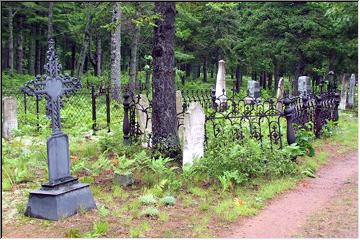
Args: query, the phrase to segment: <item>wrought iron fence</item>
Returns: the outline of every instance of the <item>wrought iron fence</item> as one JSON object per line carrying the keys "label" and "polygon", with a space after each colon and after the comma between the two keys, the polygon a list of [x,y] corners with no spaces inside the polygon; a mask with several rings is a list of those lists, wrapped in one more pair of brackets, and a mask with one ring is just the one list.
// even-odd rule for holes
{"label": "wrought iron fence", "polygon": [[[178,122],[178,128],[182,126],[185,113],[191,102],[199,102],[205,111],[205,148],[208,144],[209,140],[214,141],[222,134],[229,134],[232,139],[239,142],[247,136],[248,136],[260,142],[261,146],[267,146],[272,149],[275,148],[282,148],[286,143],[291,144],[295,142],[296,138],[296,133],[299,128],[303,128],[310,123],[314,132],[316,137],[320,137],[323,127],[329,120],[338,121],[338,107],[340,99],[339,93],[333,92],[321,92],[301,97],[297,96],[293,97],[286,96],[282,99],[268,98],[270,99],[263,99],[245,98],[234,93],[227,95],[215,96],[215,90],[200,90],[190,91],[182,91],[182,97],[183,103],[182,110],[178,112],[177,116]],[[151,120],[151,99],[146,106],[141,102],[145,95],[124,93],[124,118],[123,122],[124,140],[129,143],[133,139],[137,139],[145,134],[148,142],[151,142],[151,127],[146,131],[140,129],[147,129]],[[146,121],[144,124],[139,122],[139,116],[136,112],[144,114]]]}

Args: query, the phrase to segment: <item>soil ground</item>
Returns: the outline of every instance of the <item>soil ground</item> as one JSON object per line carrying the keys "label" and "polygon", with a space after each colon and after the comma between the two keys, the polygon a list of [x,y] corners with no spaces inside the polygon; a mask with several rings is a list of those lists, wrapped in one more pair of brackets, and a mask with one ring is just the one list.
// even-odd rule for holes
{"label": "soil ground", "polygon": [[233,225],[228,230],[220,232],[219,236],[224,237],[231,237],[264,238],[269,237],[274,238],[293,237],[297,236],[304,237],[356,237],[358,234],[357,217],[357,188],[358,166],[358,156],[356,151],[344,155],[332,150],[332,155],[329,160],[328,164],[318,171],[316,178],[303,180],[294,190],[284,194],[271,202],[266,209],[256,216],[251,218],[242,219]]}
{"label": "soil ground", "polygon": [[[108,221],[109,229],[103,237],[129,237],[133,236],[148,237],[270,237],[352,237],[358,236],[357,215],[357,184],[358,162],[357,152],[353,151],[345,153],[332,144],[325,144],[321,148],[329,153],[328,163],[318,171],[315,178],[308,178],[303,180],[292,190],[282,194],[266,203],[267,207],[254,217],[241,217],[233,223],[222,220],[215,214],[202,210],[200,206],[204,201],[197,196],[178,198],[175,207],[160,207],[160,212],[166,212],[167,216],[164,221],[152,221],[138,216],[140,210],[129,208],[129,197],[134,197],[142,193],[136,189],[128,191],[133,195],[122,198],[106,198],[111,191],[111,176],[103,175],[99,177],[100,182],[96,181],[93,185],[98,188],[97,205],[108,206],[111,214],[105,218],[96,210],[77,214],[69,218],[54,222],[27,218],[18,213],[23,212],[29,190],[35,187],[24,184],[19,184],[10,192],[2,192],[3,196],[3,214],[2,237],[66,237],[70,230],[78,231],[81,235],[92,230],[95,222],[104,220]],[[206,201],[218,201],[217,196],[212,196]]]}

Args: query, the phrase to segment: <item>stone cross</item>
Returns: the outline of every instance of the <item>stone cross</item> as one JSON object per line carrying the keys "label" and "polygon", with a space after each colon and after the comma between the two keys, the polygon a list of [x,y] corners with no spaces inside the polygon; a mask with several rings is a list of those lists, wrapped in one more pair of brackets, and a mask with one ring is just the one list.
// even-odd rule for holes
{"label": "stone cross", "polygon": [[193,164],[194,159],[199,158],[204,156],[205,127],[205,115],[200,103],[194,102],[189,104],[189,106],[187,111],[185,115],[184,124],[185,130],[184,135],[183,158],[183,165],[188,164]]}
{"label": "stone cross", "polygon": [[41,189],[30,192],[29,200],[25,215],[33,217],[55,220],[75,214],[80,208],[87,209],[96,207],[88,184],[78,183],[77,178],[70,176],[70,165],[68,136],[61,132],[61,126],[60,109],[62,105],[61,97],[72,93],[81,87],[80,81],[60,74],[61,67],[56,54],[54,39],[49,39],[49,48],[47,54],[47,63],[44,67],[48,73],[43,76],[37,76],[35,80],[30,81],[26,83],[24,88],[30,95],[43,96],[47,99],[47,115],[51,118],[52,135],[47,142],[48,166],[48,171],[49,181],[43,184]]}
{"label": "stone cross", "polygon": [[226,102],[227,99],[226,94],[226,88],[225,69],[225,62],[224,60],[220,60],[218,64],[218,71],[216,81],[216,90],[215,95],[217,100],[216,101],[218,105],[224,102]]}
{"label": "stone cross", "polygon": [[2,100],[3,119],[2,120],[2,131],[3,135],[2,136],[6,139],[10,139],[12,136],[12,130],[17,129],[18,125],[17,114],[17,99],[14,97],[4,97]]}
{"label": "stone cross", "polygon": [[282,110],[282,103],[281,103],[284,96],[284,80],[282,76],[279,80],[278,85],[277,92],[276,96],[277,100],[278,101],[276,106],[277,110],[281,112]]}
{"label": "stone cross", "polygon": [[354,97],[355,91],[355,74],[351,74],[349,85],[348,100],[348,107],[350,108],[354,107],[354,101],[355,95]]}
{"label": "stone cross", "polygon": [[311,93],[311,84],[310,77],[306,76],[300,76],[298,79],[298,90],[300,97],[305,96]]}

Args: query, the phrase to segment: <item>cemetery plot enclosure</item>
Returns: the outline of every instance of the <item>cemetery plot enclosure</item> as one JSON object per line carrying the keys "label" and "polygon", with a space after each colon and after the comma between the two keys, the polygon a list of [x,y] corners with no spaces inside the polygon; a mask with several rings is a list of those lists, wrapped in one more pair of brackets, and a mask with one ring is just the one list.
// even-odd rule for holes
{"label": "cemetery plot enclosure", "polygon": [[[308,128],[309,124],[316,137],[320,137],[323,128],[328,121],[338,121],[338,107],[340,99],[340,94],[332,91],[324,92],[319,89],[316,93],[299,96],[286,96],[280,99],[273,98],[265,99],[240,96],[234,92],[227,96],[224,94],[216,97],[215,90],[182,91],[183,95],[176,98],[181,98],[181,104],[177,104],[179,137],[182,138],[183,125],[183,121],[190,103],[197,102],[201,105],[205,113],[204,133],[205,137],[205,147],[211,142],[218,144],[227,144],[221,140],[224,135],[228,138],[240,142],[247,137],[253,138],[263,146],[267,146],[272,149],[282,149],[286,144],[291,144],[295,142],[297,129],[302,128]],[[138,93],[130,94],[125,92],[124,99],[124,139],[129,142],[136,139],[145,138],[147,143],[151,143],[151,101],[146,100],[144,105],[145,95]]]}

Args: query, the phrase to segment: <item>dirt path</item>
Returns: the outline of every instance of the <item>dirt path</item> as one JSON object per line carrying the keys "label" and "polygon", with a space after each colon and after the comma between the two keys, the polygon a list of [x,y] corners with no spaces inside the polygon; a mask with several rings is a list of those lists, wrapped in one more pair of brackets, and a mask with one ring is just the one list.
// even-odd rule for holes
{"label": "dirt path", "polygon": [[[220,234],[221,237],[231,237],[262,238],[266,237],[277,238],[290,237],[302,235],[310,217],[319,212],[324,211],[324,207],[329,206],[338,193],[350,179],[357,180],[358,170],[358,159],[357,152],[355,151],[343,156],[337,154],[329,159],[328,164],[318,171],[316,179],[307,179],[301,182],[298,187],[288,193],[283,194],[278,198],[269,203],[268,207],[258,215],[254,217],[241,220],[229,230]],[[352,234],[346,235],[357,236],[357,226]],[[357,204],[352,211],[357,213]],[[340,210],[339,214],[343,214]],[[357,215],[356,217],[356,225],[357,223]]]}

